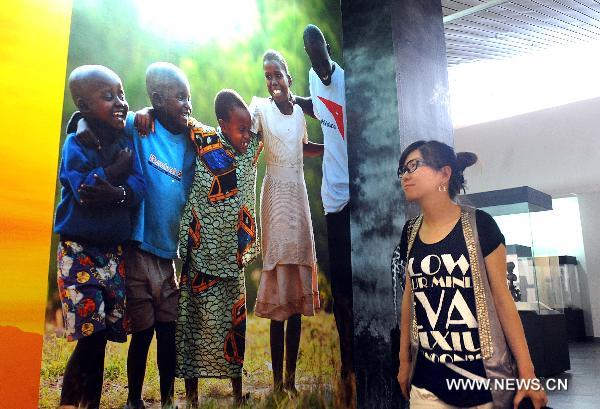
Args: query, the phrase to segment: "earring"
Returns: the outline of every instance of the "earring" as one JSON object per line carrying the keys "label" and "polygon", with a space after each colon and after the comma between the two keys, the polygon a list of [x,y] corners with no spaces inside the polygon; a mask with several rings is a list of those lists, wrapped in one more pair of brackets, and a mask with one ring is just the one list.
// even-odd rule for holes
{"label": "earring", "polygon": [[441,185],[438,187],[438,191],[442,192],[446,192],[447,191],[447,187],[445,185]]}

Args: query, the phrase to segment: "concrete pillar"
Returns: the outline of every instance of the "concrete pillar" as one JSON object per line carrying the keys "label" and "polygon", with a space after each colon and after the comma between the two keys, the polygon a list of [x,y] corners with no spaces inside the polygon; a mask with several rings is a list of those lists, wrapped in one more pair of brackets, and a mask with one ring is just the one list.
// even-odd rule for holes
{"label": "concrete pillar", "polygon": [[[358,408],[401,408],[402,401],[396,380],[399,341],[398,322],[395,315],[393,282],[390,270],[391,255],[400,238],[401,231],[406,219],[406,210],[397,176],[398,159],[402,148],[419,139],[436,139],[452,144],[452,128],[448,112],[447,67],[440,0],[341,0],[342,9],[347,109],[347,125],[350,173],[352,252],[355,327],[355,358]],[[401,293],[397,293],[396,313],[399,314]]]}

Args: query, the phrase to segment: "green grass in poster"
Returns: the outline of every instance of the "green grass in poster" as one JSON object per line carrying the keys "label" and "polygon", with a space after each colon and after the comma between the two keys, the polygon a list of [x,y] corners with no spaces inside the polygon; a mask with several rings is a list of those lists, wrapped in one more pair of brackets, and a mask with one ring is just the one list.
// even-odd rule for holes
{"label": "green grass in poster", "polygon": [[[270,367],[269,330],[269,320],[249,315],[246,342],[246,350],[243,379],[245,392],[249,392],[252,397],[247,407],[260,408],[284,408],[293,407],[330,408],[337,402],[341,402],[341,392],[339,386],[339,345],[333,314],[321,313],[314,317],[303,317],[303,326],[297,372],[297,387],[301,394],[294,398],[283,395],[272,395],[272,373]],[[65,338],[57,338],[50,329],[45,337],[41,374],[39,408],[57,408],[60,395],[62,377],[66,363],[75,344],[66,342]],[[107,348],[101,408],[122,408],[127,398],[126,360],[128,343],[124,344],[109,343]],[[199,389],[203,408],[224,408],[232,406],[231,386],[229,380],[213,379],[200,380]],[[159,408],[160,397],[158,371],[156,364],[156,346],[154,340],[150,350],[143,393],[144,400],[153,408]],[[185,394],[183,382],[179,378],[176,382],[176,396],[182,404]],[[185,406],[180,404],[180,409]]]}

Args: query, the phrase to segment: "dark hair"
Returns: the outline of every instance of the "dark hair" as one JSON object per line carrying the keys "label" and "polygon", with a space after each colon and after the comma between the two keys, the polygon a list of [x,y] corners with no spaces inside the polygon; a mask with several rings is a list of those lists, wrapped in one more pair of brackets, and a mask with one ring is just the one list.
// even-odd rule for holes
{"label": "dark hair", "polygon": [[243,99],[235,90],[229,89],[223,89],[217,93],[214,102],[215,110],[215,114],[218,119],[222,119],[227,122],[230,118],[230,113],[233,108],[237,107],[242,108],[247,110],[248,107]]}
{"label": "dark hair", "polygon": [[303,41],[306,46],[310,44],[319,45],[327,45],[326,41],[322,32],[317,26],[312,24],[308,24],[305,29],[303,33]]}
{"label": "dark hair", "polygon": [[471,152],[460,152],[456,154],[452,147],[444,143],[435,140],[427,141],[421,140],[411,144],[402,152],[399,162],[399,169],[403,166],[406,159],[411,152],[418,150],[429,166],[437,170],[441,170],[445,166],[451,167],[451,175],[448,186],[448,194],[452,200],[461,190],[465,191],[465,180],[463,174],[464,170],[477,162],[477,155]]}
{"label": "dark hair", "polygon": [[263,64],[267,61],[274,61],[279,63],[284,69],[287,75],[289,75],[289,71],[287,62],[286,60],[281,53],[275,50],[271,49],[269,49],[264,53],[263,58]]}

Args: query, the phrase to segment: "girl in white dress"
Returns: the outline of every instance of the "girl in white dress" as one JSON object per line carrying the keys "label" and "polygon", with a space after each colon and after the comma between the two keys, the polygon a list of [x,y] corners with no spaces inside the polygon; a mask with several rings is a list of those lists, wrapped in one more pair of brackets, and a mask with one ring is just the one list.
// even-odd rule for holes
{"label": "girl in white dress", "polygon": [[[255,315],[271,319],[270,337],[274,385],[275,390],[287,389],[295,393],[295,373],[301,330],[301,314],[312,316],[319,308],[316,259],[311,218],[303,171],[303,156],[319,156],[323,154],[323,145],[309,142],[303,111],[299,106],[293,104],[290,89],[292,82],[286,60],[278,51],[270,50],[263,55],[263,66],[267,89],[271,98],[253,98],[250,109],[253,116],[253,131],[261,134],[265,150],[266,170],[261,193],[261,227],[263,266],[255,309]],[[286,375],[284,384],[283,373],[284,339],[286,352]],[[284,323],[287,319],[287,327],[284,331]]]}

